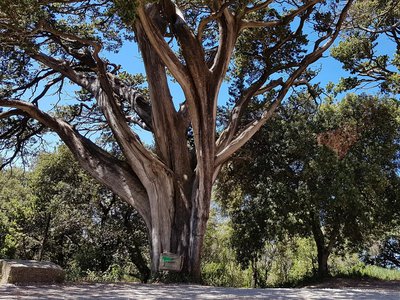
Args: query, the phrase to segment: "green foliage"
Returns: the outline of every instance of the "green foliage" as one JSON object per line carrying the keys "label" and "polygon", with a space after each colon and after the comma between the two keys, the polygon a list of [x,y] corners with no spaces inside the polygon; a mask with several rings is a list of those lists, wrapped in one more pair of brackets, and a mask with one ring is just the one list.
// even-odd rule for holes
{"label": "green foliage", "polygon": [[355,73],[355,70],[353,69],[354,65],[358,63],[360,59],[366,59],[371,58],[372,55],[371,50],[374,43],[366,36],[356,36],[358,35],[349,37],[347,40],[340,42],[338,46],[332,49],[331,54],[340,61],[342,62],[345,70],[349,70]]}
{"label": "green foliage", "polygon": [[385,268],[396,269],[400,269],[400,238],[399,229],[395,230],[391,230],[384,238],[380,238],[378,241],[374,241],[371,245],[367,245],[360,255],[362,261],[366,263],[366,264],[379,266]]}
{"label": "green foliage", "polygon": [[294,250],[295,257],[292,268],[290,276],[290,281],[298,281],[304,279],[302,278],[310,277],[314,275],[317,268],[317,259],[316,261],[317,251],[314,241],[310,238],[299,238],[295,240],[296,246]]}
{"label": "green foliage", "polygon": [[400,280],[400,271],[396,270],[389,270],[381,267],[375,266],[365,266],[367,267],[363,268],[358,272],[359,276],[363,276],[371,278],[375,278],[383,280]]}
{"label": "green foliage", "polygon": [[391,270],[377,266],[366,265],[359,263],[347,269],[343,269],[335,275],[338,277],[365,278],[371,278],[383,280],[400,280],[400,270]]}
{"label": "green foliage", "polygon": [[76,280],[92,282],[112,282],[131,281],[135,281],[135,279],[128,275],[131,271],[132,265],[128,263],[129,264],[123,265],[117,264],[113,264],[108,267],[108,269],[103,272],[99,272],[88,270],[85,277],[79,276],[75,278],[71,278],[69,279]]}
{"label": "green foliage", "polygon": [[[275,118],[238,153],[226,168],[218,184],[218,198],[231,217],[234,231],[231,241],[239,261],[245,268],[261,254],[265,244],[290,236],[308,236],[313,234],[318,246],[328,252],[332,250],[339,252],[346,247],[347,251],[352,247],[356,249],[368,241],[384,233],[398,217],[399,199],[398,191],[399,179],[397,173],[398,163],[400,123],[398,118],[399,110],[397,102],[387,99],[379,99],[374,97],[350,95],[338,103],[327,102],[318,107],[305,94],[292,99],[280,110]],[[324,137],[331,137],[324,142]],[[343,148],[350,139],[350,144]]]}
{"label": "green foliage", "polygon": [[144,281],[148,280],[150,273],[148,266],[147,230],[139,215],[129,205],[124,203],[109,191],[102,187],[86,174],[78,165],[71,154],[65,147],[60,147],[56,153],[40,155],[34,169],[28,177],[17,174],[9,179],[2,174],[1,211],[0,226],[8,229],[5,236],[1,236],[0,252],[2,257],[47,260],[57,263],[67,270],[69,279],[74,280],[85,278],[89,280],[96,278],[103,281],[117,281],[130,275]]}
{"label": "green foliage", "polygon": [[267,241],[263,249],[259,250],[257,260],[252,262],[249,268],[252,273],[252,287],[291,286],[295,286],[298,282],[302,281],[306,278],[312,277],[316,268],[316,263],[315,259],[316,251],[315,245],[311,238],[287,237],[277,241]]}
{"label": "green foliage", "polygon": [[[315,277],[317,266],[316,255],[317,251],[313,238],[287,237],[279,241],[268,241],[260,252],[257,261],[246,267],[240,266],[235,260],[235,251],[230,242],[234,233],[231,226],[231,222],[216,215],[214,211],[210,220],[210,226],[207,230],[203,254],[204,258],[202,269],[204,283],[208,285],[219,286],[252,287],[296,287],[305,285],[319,280]],[[363,264],[355,253],[344,253],[340,255],[330,255],[331,276],[341,277],[345,276],[356,277],[374,277],[384,279],[396,279],[396,272],[392,272],[389,278],[385,269],[379,268],[370,269]],[[376,270],[378,274],[371,274]]]}
{"label": "green foliage", "polygon": [[12,170],[4,171],[0,171],[0,258],[15,257],[16,254],[28,237],[24,234],[24,229],[26,228],[26,224],[33,214],[35,197],[29,187],[26,179],[22,170],[14,169]]}
{"label": "green foliage", "polygon": [[136,9],[137,5],[136,1],[124,0],[115,0],[114,3],[114,8],[109,12],[115,12],[119,14],[124,23],[129,24],[133,24],[134,21],[136,17]]}
{"label": "green foliage", "polygon": [[[338,92],[345,90],[349,90],[359,86],[364,83],[368,83],[374,86],[379,85],[381,91],[387,93],[398,94],[400,90],[400,67],[398,60],[400,48],[399,37],[399,28],[400,6],[398,0],[364,0],[360,1],[356,1],[350,12],[350,16],[349,23],[339,44],[331,50],[331,55],[343,64],[343,68],[357,77],[343,78],[338,88]],[[385,45],[384,48],[379,45]]]}
{"label": "green foliage", "polygon": [[203,282],[208,285],[219,286],[244,287],[250,287],[249,272],[242,270],[236,261],[234,252],[230,244],[230,240],[232,233],[232,229],[228,221],[219,220],[214,211],[211,215],[208,225],[203,248],[202,273]]}
{"label": "green foliage", "polygon": [[216,286],[253,287],[284,286],[292,286],[306,277],[311,275],[316,267],[315,255],[316,251],[314,244],[310,238],[300,238],[296,237],[290,238],[280,241],[270,241],[264,245],[256,260],[247,265],[239,264],[236,259],[235,250],[231,245],[233,231],[232,224],[227,218],[222,217],[213,209],[210,219],[205,238],[205,244],[203,249],[202,276],[205,284]]}

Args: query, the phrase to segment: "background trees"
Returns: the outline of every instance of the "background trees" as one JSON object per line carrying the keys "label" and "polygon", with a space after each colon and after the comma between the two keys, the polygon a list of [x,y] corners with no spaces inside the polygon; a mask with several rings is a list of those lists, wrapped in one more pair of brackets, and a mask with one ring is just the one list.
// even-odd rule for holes
{"label": "background trees", "polygon": [[400,239],[398,234],[395,230],[388,233],[386,237],[380,240],[373,243],[371,247],[366,247],[366,250],[364,250],[361,257],[364,262],[368,264],[375,265],[385,268],[397,269],[400,268]]}
{"label": "background trees", "polygon": [[50,154],[40,154],[32,172],[23,175],[19,170],[8,174],[8,179],[2,186],[1,200],[2,208],[2,217],[1,226],[7,229],[1,245],[2,257],[44,260],[50,260],[66,268],[71,279],[88,276],[88,274],[112,274],[113,278],[108,279],[117,280],[121,279],[122,274],[128,274],[146,282],[150,276],[148,250],[148,239],[146,227],[139,215],[133,208],[119,200],[116,195],[98,184],[82,170],[65,147],[60,147],[56,153]]}
{"label": "background trees", "polygon": [[246,264],[257,261],[266,243],[270,243],[288,236],[313,234],[318,256],[318,272],[322,277],[328,273],[328,257],[332,252],[359,246],[372,238],[381,236],[398,218],[399,197],[398,193],[399,179],[397,174],[399,145],[398,105],[396,101],[363,95],[349,95],[342,102],[336,103],[326,102],[318,107],[306,93],[297,97],[292,97],[279,111],[276,117],[239,152],[227,166],[218,184],[219,198],[231,215],[234,229],[233,242],[239,260]]}
{"label": "background trees", "polygon": [[15,256],[21,243],[25,243],[26,237],[24,234],[25,225],[32,215],[34,209],[33,204],[35,198],[29,186],[26,178],[21,170],[6,171],[2,170],[0,173],[0,256],[5,258]]}

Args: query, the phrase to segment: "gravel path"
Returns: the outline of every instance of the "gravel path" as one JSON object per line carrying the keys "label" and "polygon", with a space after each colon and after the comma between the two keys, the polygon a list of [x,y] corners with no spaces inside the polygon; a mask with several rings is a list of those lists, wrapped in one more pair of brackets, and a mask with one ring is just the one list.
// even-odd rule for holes
{"label": "gravel path", "polygon": [[80,285],[68,285],[26,286],[4,285],[0,286],[0,300],[11,299],[31,300],[35,299],[46,300],[71,299],[99,299],[103,300],[131,299],[150,300],[173,299],[272,299],[276,300],[293,299],[305,299],[309,300],[320,299],[333,299],[348,300],[352,299],[363,300],[369,299],[374,300],[388,299],[393,300],[400,300],[400,291],[388,289],[357,289],[353,288],[335,289],[327,289],[317,288],[309,289],[305,288],[299,289],[244,289],[224,288],[190,285],[159,285],[155,284],[151,285],[137,284],[84,284]]}

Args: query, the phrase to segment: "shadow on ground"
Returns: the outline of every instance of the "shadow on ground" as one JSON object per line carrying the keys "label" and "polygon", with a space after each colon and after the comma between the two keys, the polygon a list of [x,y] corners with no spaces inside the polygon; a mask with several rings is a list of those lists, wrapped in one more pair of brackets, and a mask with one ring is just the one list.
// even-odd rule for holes
{"label": "shadow on ground", "polygon": [[31,300],[36,299],[46,300],[67,299],[106,299],[110,300],[125,299],[155,300],[168,299],[272,299],[276,300],[291,299],[339,299],[343,300],[354,299],[360,300],[371,299],[378,300],[382,299],[395,300],[400,300],[400,291],[391,290],[351,289],[251,289],[220,288],[203,286],[189,285],[159,285],[155,284],[151,285],[137,284],[83,284],[79,285],[62,285],[24,286],[6,285],[0,286],[0,300],[11,299]]}

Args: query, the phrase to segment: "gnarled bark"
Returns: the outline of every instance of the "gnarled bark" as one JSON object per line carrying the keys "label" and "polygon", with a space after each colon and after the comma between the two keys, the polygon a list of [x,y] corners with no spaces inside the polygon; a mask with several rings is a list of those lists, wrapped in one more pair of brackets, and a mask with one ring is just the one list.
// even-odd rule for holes
{"label": "gnarled bark", "polygon": [[[81,166],[95,178],[139,211],[148,228],[151,243],[152,273],[159,272],[159,259],[162,252],[171,252],[181,255],[184,259],[182,274],[193,281],[200,281],[201,250],[209,214],[212,186],[222,165],[263,126],[294,84],[306,70],[308,66],[317,60],[336,38],[352,0],[348,0],[335,20],[329,24],[330,29],[314,43],[314,50],[297,61],[274,69],[262,70],[259,77],[249,78],[248,86],[236,102],[227,126],[217,134],[216,121],[218,96],[222,83],[226,76],[239,35],[255,28],[287,26],[294,18],[299,18],[298,28],[269,49],[267,61],[273,59],[273,53],[303,34],[304,22],[309,19],[314,8],[325,1],[315,0],[302,2],[268,22],[252,21],[251,17],[269,7],[274,1],[259,1],[255,4],[233,1],[215,1],[205,4],[211,13],[199,22],[197,31],[188,24],[173,0],[155,1],[137,1],[136,16],[129,26],[134,29],[136,39],[142,55],[147,77],[149,98],[145,102],[142,94],[117,78],[115,72],[110,71],[111,63],[100,57],[103,43],[57,28],[57,20],[41,20],[29,27],[23,32],[4,16],[0,25],[0,29],[4,36],[13,36],[12,40],[0,36],[0,42],[16,47],[14,40],[20,40],[26,55],[48,68],[44,75],[39,72],[31,82],[22,87],[18,87],[12,92],[20,96],[51,74],[59,74],[58,81],[65,78],[88,92],[94,97],[105,124],[112,133],[123,159],[114,157],[81,134],[69,122],[42,112],[37,104],[39,97],[31,103],[0,95],[0,106],[15,108],[0,114],[0,119],[18,116],[34,119],[57,133],[74,154]],[[240,124],[242,116],[253,97],[277,88],[275,100],[247,125]],[[146,148],[134,132],[121,105],[123,101],[130,103],[138,118],[137,124],[153,133],[155,144],[155,151]],[[168,85],[167,72],[173,76],[183,91],[185,99],[179,111],[175,108]],[[216,22],[215,55],[206,57],[204,34],[209,22]],[[180,49],[180,56],[176,55],[166,40],[166,35],[173,36]],[[277,79],[272,76],[276,72],[286,72],[286,78]],[[58,49],[53,58],[48,48],[54,47]],[[77,10],[80,1],[74,1],[73,12]],[[49,84],[40,96],[44,96],[53,84]],[[70,1],[62,1],[67,7]],[[50,0],[45,3],[59,2]]]}

